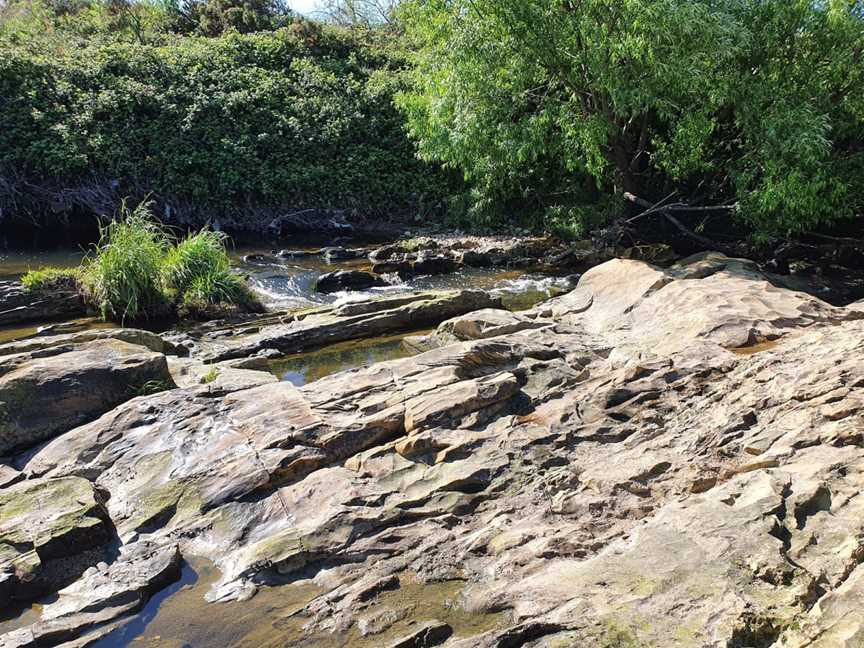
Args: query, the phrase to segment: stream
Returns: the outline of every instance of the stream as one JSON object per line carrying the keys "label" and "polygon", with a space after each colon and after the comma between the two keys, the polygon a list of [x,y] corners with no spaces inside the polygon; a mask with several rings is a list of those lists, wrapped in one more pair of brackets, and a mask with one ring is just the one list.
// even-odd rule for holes
{"label": "stream", "polygon": [[[567,291],[574,286],[572,277],[544,275],[527,271],[499,268],[463,268],[453,274],[415,277],[404,282],[394,275],[385,276],[392,285],[361,291],[347,291],[325,294],[315,292],[315,283],[322,274],[339,270],[368,270],[370,265],[367,259],[329,263],[320,255],[311,255],[293,259],[275,259],[270,249],[244,246],[231,250],[232,260],[237,268],[249,275],[251,283],[269,309],[277,310],[294,310],[329,304],[338,304],[419,290],[454,289],[481,289],[499,297],[507,309],[518,310],[529,308],[540,301]],[[418,331],[406,331],[400,335],[337,344],[314,352],[291,355],[273,361],[270,368],[280,378],[299,386],[342,370],[409,356],[415,352],[402,344],[402,338]],[[0,279],[16,279],[29,270],[45,266],[74,267],[84,256],[82,249],[44,252],[0,252]],[[113,327],[97,318],[90,317],[58,322],[31,323],[14,327],[0,327],[0,343],[38,335],[74,332],[87,329]],[[274,262],[256,261],[252,258],[269,258]]]}

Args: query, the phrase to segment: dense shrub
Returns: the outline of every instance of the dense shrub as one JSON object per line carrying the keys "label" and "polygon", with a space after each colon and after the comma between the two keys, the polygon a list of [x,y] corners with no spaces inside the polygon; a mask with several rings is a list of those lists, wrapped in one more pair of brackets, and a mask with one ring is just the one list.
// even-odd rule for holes
{"label": "dense shrub", "polygon": [[572,208],[605,202],[605,196],[632,193],[652,203],[664,197],[716,206],[736,203],[738,219],[762,235],[806,232],[864,212],[864,4],[859,0],[690,0],[406,0],[403,15],[415,49],[414,88],[399,99],[424,158],[463,171],[476,194],[468,205],[480,219],[514,204],[538,213],[546,210],[554,222]]}
{"label": "dense shrub", "polygon": [[335,208],[376,216],[412,214],[438,205],[447,185],[442,174],[418,159],[392,101],[403,62],[385,32],[355,31],[300,22],[275,32],[207,38],[164,35],[156,45],[100,36],[44,39],[0,31],[0,207],[6,211],[49,208],[49,199],[33,207],[20,200],[28,186],[51,188],[53,201],[99,196],[152,195],[159,205],[168,204],[173,217],[184,211],[214,217],[227,214],[236,220],[255,209]]}

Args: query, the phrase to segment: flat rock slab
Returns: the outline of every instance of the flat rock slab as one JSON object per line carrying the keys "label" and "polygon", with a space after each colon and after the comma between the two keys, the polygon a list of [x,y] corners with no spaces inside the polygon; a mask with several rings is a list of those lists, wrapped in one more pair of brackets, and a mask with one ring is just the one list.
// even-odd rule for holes
{"label": "flat rock slab", "polygon": [[[0,609],[10,604],[11,599],[29,600],[72,576],[76,568],[74,559],[91,549],[102,546],[111,540],[113,532],[102,497],[87,480],[70,476],[56,479],[32,480],[21,482],[0,491]],[[79,573],[83,568],[79,563]]]}
{"label": "flat rock slab", "polygon": [[96,417],[142,392],[171,388],[173,384],[164,355],[145,348],[114,339],[103,339],[79,344],[67,344],[10,355],[0,356],[0,453],[24,449],[51,438]]}
{"label": "flat rock slab", "polygon": [[250,356],[268,350],[274,350],[286,354],[349,340],[366,338],[430,327],[450,318],[479,309],[500,307],[500,300],[485,292],[466,290],[417,293],[341,305],[337,307],[320,309],[308,314],[286,315],[281,322],[272,316],[259,326],[253,321],[246,326],[254,332],[236,335],[216,335],[212,333],[198,338],[195,356],[207,362],[213,362]]}
{"label": "flat rock slab", "polygon": [[77,294],[71,291],[53,291],[49,293],[38,291],[32,292],[26,289],[19,281],[0,281],[0,326],[8,326],[37,321],[43,323],[50,320],[63,318],[68,319],[84,315],[86,311],[82,300]]}

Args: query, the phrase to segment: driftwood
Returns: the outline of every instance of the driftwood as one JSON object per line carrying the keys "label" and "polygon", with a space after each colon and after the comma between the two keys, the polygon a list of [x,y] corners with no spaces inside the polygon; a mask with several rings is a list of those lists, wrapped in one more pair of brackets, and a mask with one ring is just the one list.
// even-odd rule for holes
{"label": "driftwood", "polygon": [[699,234],[686,226],[672,213],[677,212],[731,212],[737,208],[737,204],[712,206],[693,206],[681,202],[667,203],[675,194],[670,194],[657,203],[653,203],[625,191],[624,198],[630,202],[646,209],[644,211],[624,222],[628,224],[652,214],[660,214],[670,223],[685,236],[705,247],[731,255],[735,255],[740,253],[737,249]]}

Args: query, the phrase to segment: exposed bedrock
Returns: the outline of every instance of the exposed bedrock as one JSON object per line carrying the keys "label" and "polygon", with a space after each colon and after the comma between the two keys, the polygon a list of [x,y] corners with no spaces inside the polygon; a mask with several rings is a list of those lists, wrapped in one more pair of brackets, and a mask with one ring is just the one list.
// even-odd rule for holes
{"label": "exposed bedrock", "polygon": [[[423,353],[329,376],[301,387],[230,371],[260,372],[259,359],[226,365],[225,359],[277,347],[310,317],[319,340],[332,311],[240,333],[236,344],[220,337],[197,339],[191,360],[170,360],[178,388],[132,398],[8,461],[7,487],[0,489],[0,545],[4,592],[27,598],[26,587],[53,560],[69,560],[67,537],[83,537],[72,553],[108,545],[107,557],[62,581],[43,578],[48,588],[64,588],[35,623],[0,637],[0,645],[50,645],[102,635],[134,614],[154,591],[177,578],[180,557],[208,557],[220,571],[205,605],[252,605],[269,592],[313,591],[290,607],[269,607],[249,645],[344,646],[694,646],[854,647],[864,643],[864,385],[864,313],[779,287],[745,262],[704,254],[662,271],[639,261],[615,260],[586,272],[575,291],[521,313],[509,313],[479,299],[420,341]],[[66,493],[35,517],[25,515],[60,484]],[[203,378],[202,357],[227,373],[222,386]],[[349,317],[380,316],[381,306],[349,303]],[[219,607],[214,607],[213,645],[220,642]],[[418,307],[411,299],[384,311]]]}

